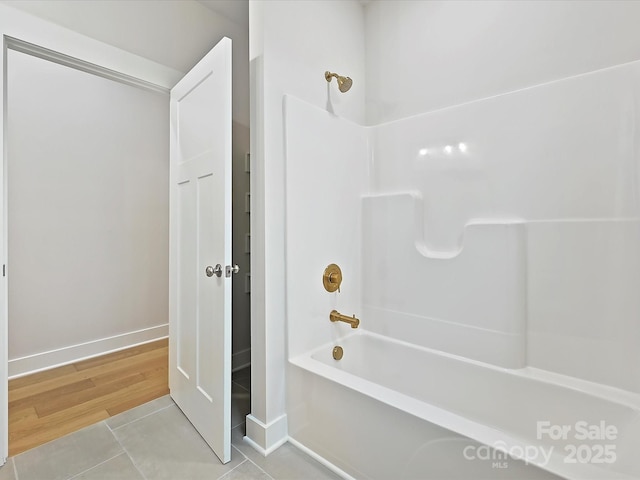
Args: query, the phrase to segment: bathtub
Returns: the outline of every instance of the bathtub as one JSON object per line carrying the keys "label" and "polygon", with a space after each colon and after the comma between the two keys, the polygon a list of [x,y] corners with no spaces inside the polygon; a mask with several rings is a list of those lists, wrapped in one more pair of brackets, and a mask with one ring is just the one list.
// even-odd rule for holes
{"label": "bathtub", "polygon": [[[398,341],[365,331],[358,332],[291,359],[288,366],[288,385],[289,436],[292,442],[315,456],[345,477],[389,479],[395,478],[500,479],[640,479],[640,462],[636,451],[640,441],[640,396],[619,390],[528,368],[514,370],[502,368]],[[343,346],[344,356],[340,361],[332,359],[334,345]]]}

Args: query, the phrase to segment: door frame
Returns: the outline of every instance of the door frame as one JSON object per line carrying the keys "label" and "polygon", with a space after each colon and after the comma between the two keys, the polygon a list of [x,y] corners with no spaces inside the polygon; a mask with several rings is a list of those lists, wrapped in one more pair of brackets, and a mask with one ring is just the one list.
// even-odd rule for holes
{"label": "door frame", "polygon": [[[2,147],[2,167],[0,171],[0,223],[2,230],[0,237],[0,265],[8,265],[7,241],[8,237],[7,214],[7,112],[7,64],[8,50],[13,49],[51,60],[64,65],[83,70],[122,82],[166,92],[182,77],[183,73],[61,27],[6,6],[0,4],[0,39],[2,43],[2,62],[0,62],[0,104],[0,143]],[[0,467],[4,464],[8,456],[8,284],[6,275],[0,275]]]}

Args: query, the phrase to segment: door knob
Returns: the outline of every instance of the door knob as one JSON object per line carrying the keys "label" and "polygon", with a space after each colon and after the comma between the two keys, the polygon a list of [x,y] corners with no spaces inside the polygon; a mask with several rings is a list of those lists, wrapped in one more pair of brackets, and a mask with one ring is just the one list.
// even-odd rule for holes
{"label": "door knob", "polygon": [[239,267],[237,264],[232,266],[228,265],[225,270],[226,277],[230,277],[232,273],[236,275],[239,271]]}
{"label": "door knob", "polygon": [[221,264],[217,264],[215,267],[209,266],[206,267],[205,272],[207,276],[207,277],[211,277],[215,274],[217,277],[221,277],[222,273],[222,268]]}

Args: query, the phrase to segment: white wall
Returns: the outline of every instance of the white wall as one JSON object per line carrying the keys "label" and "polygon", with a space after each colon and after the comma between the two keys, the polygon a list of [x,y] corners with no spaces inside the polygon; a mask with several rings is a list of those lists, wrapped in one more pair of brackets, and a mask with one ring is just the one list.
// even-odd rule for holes
{"label": "white wall", "polygon": [[[21,53],[9,50],[7,65],[8,182],[9,280],[9,371],[12,376],[142,341],[167,335],[168,309],[168,95],[146,91]],[[122,336],[118,344],[110,337]]]}
{"label": "white wall", "polygon": [[[250,1],[251,111],[252,169],[252,301],[252,415],[248,417],[247,436],[260,447],[269,451],[286,437],[285,386],[286,345],[285,340],[285,258],[283,96],[288,94],[323,108],[332,110],[338,115],[361,123],[364,119],[364,22],[361,4],[355,1],[329,2],[319,1]],[[324,70],[332,70],[351,77],[355,83],[347,94],[339,93],[334,82],[329,85],[324,78]]]}
{"label": "white wall", "polygon": [[[214,4],[209,9],[199,2],[190,0],[151,2],[138,0],[126,1],[117,0],[81,2],[64,0],[28,1],[3,0],[2,3],[15,8],[5,8],[4,17],[8,24],[15,26],[16,31],[29,32],[32,42],[37,43],[38,25],[60,25],[68,29],[58,28],[56,35],[61,38],[73,31],[97,40],[90,50],[99,52],[110,45],[157,62],[158,70],[166,76],[165,86],[170,87],[225,35],[233,39],[233,93],[234,141],[233,146],[234,180],[234,205],[242,206],[234,210],[234,227],[233,246],[235,261],[241,266],[242,274],[234,277],[234,308],[233,363],[235,367],[247,364],[251,345],[250,332],[250,301],[244,287],[244,275],[250,271],[250,256],[244,252],[245,236],[249,228],[249,217],[244,211],[244,194],[249,191],[249,179],[244,167],[244,156],[249,150],[248,127],[249,123],[248,18],[242,22],[240,17],[229,18],[220,13],[233,6],[231,13],[238,16],[243,10],[236,5]],[[128,74],[136,75],[135,62],[130,61],[125,64],[112,65],[115,70],[131,69]],[[82,42],[75,42],[79,56],[86,53]],[[30,15],[45,19],[45,23]],[[21,11],[31,14],[25,16]]]}
{"label": "white wall", "polygon": [[497,1],[420,1],[383,0],[366,3],[367,122],[375,124],[502,93],[634,60],[640,58],[640,39],[636,22],[640,15],[640,2],[636,1]]}
{"label": "white wall", "polygon": [[146,0],[96,0],[86,1],[64,0],[1,0],[6,4],[37,16],[79,33],[185,73],[194,65],[225,35],[233,40],[233,119],[248,127],[249,117],[248,33],[246,25],[241,25],[215,12],[194,0],[167,0],[150,2]]}

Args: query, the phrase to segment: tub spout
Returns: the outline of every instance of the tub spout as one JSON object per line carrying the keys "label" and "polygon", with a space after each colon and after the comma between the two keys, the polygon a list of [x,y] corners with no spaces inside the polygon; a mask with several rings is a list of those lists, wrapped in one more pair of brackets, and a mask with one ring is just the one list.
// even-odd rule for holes
{"label": "tub spout", "polygon": [[332,322],[336,322],[339,321],[344,322],[350,324],[351,328],[358,328],[360,320],[353,315],[352,317],[347,316],[340,313],[336,310],[332,310],[329,317]]}

